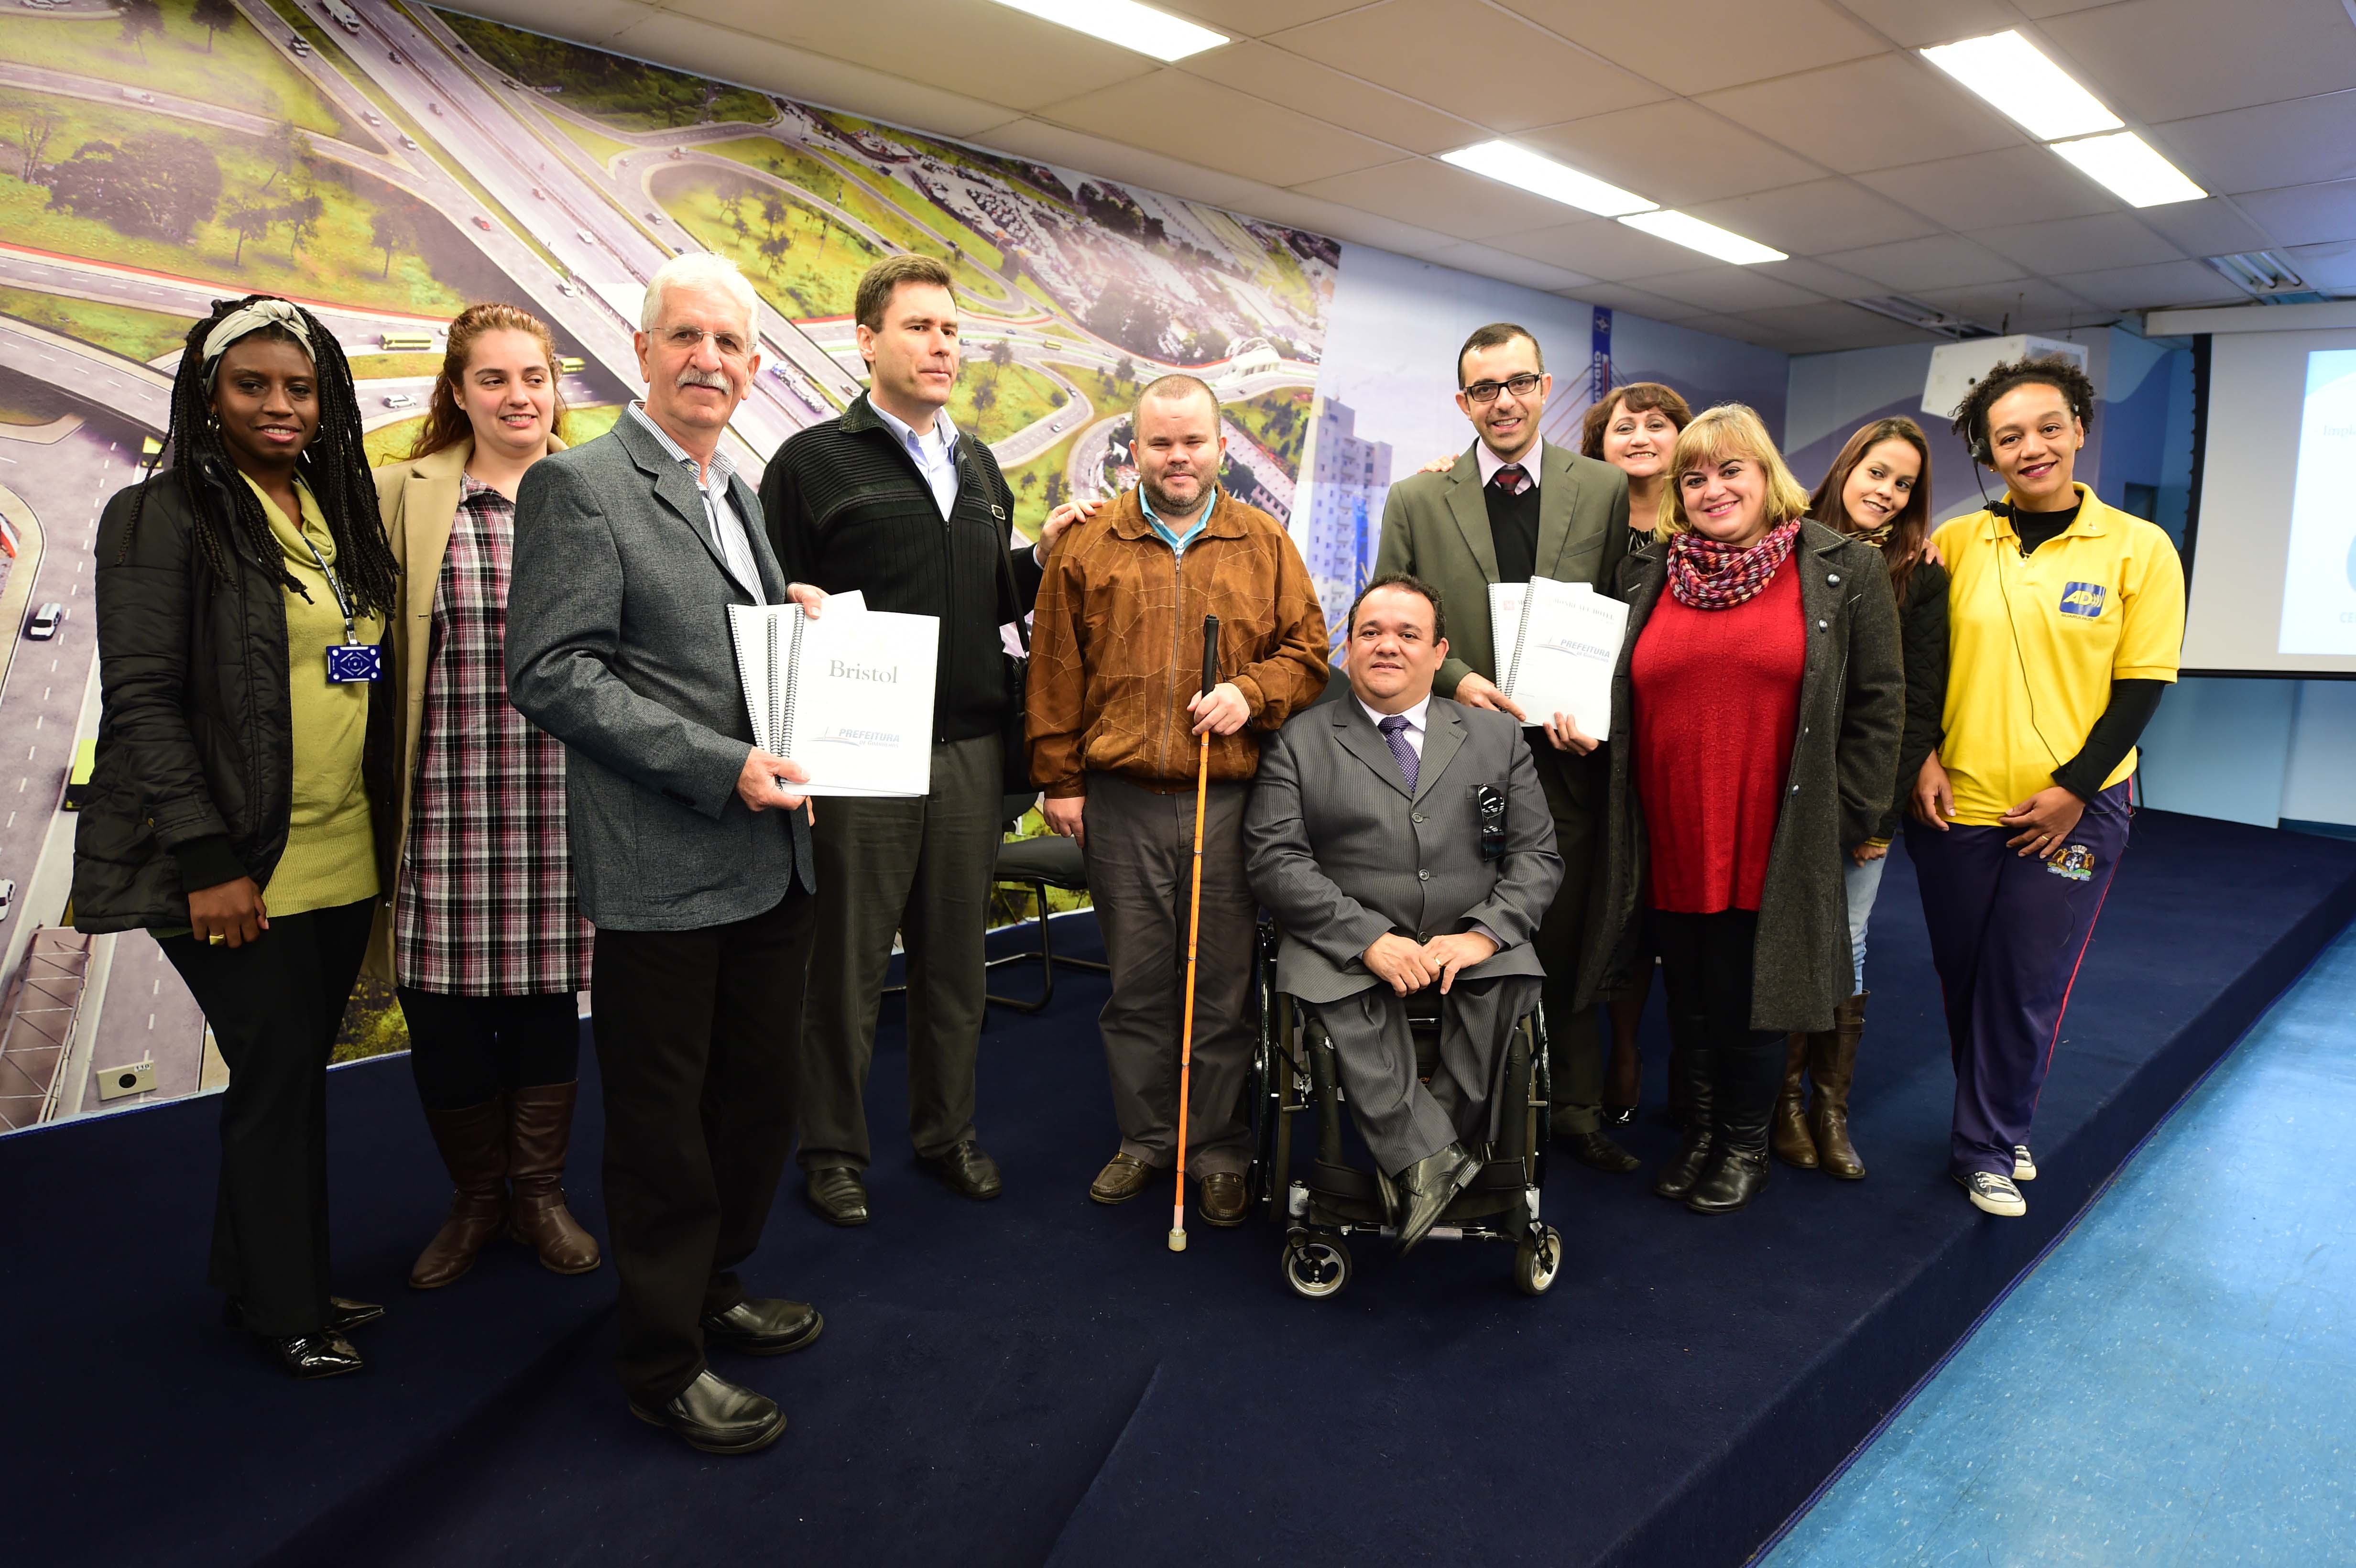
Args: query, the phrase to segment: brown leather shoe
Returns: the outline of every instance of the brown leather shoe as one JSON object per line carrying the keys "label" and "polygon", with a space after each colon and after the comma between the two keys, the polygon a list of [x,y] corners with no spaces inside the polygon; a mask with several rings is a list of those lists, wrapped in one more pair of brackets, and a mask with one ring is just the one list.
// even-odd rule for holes
{"label": "brown leather shoe", "polygon": [[602,1261],[598,1244],[570,1213],[561,1184],[577,1093],[577,1083],[517,1088],[509,1093],[509,1172],[512,1187],[507,1233],[534,1250],[543,1266],[558,1274],[575,1275],[596,1270]]}
{"label": "brown leather shoe", "polygon": [[1116,1154],[1100,1171],[1088,1189],[1088,1196],[1098,1203],[1114,1205],[1129,1201],[1142,1193],[1157,1173],[1154,1168],[1125,1152]]}
{"label": "brown leather shoe", "polygon": [[1798,1168],[1815,1169],[1819,1164],[1818,1147],[1811,1135],[1803,1078],[1815,1036],[1794,1032],[1787,1037],[1785,1071],[1771,1123],[1771,1144],[1775,1157]]}
{"label": "brown leather shoe", "polygon": [[1232,1228],[1242,1224],[1248,1215],[1249,1205],[1248,1186],[1241,1173],[1219,1172],[1205,1176],[1200,1181],[1198,1212],[1204,1221],[1215,1227]]}
{"label": "brown leather shoe", "polygon": [[1810,1036],[1810,1075],[1815,1086],[1815,1103],[1810,1116],[1810,1126],[1826,1174],[1846,1180],[1862,1179],[1867,1171],[1848,1135],[1848,1099],[1869,993],[1860,991],[1839,1005],[1833,1032]]}
{"label": "brown leather shoe", "polygon": [[449,1110],[425,1109],[426,1121],[455,1189],[447,1218],[413,1264],[408,1280],[412,1288],[428,1289],[447,1285],[470,1269],[481,1249],[500,1233],[508,1216],[508,1117],[504,1103],[497,1098],[478,1105]]}

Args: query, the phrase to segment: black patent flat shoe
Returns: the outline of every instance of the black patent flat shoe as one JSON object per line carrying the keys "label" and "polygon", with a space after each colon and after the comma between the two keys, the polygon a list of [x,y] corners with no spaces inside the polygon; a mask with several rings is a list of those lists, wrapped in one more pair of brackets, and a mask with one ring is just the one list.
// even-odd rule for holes
{"label": "black patent flat shoe", "polygon": [[[329,1296],[324,1332],[339,1335],[381,1318],[386,1313],[382,1305],[336,1296]],[[242,1303],[233,1296],[223,1303],[223,1325],[232,1329],[244,1329],[246,1325]]]}
{"label": "black patent flat shoe", "polygon": [[366,1364],[357,1349],[339,1334],[326,1332],[316,1334],[270,1338],[265,1340],[284,1370],[297,1379],[311,1381],[359,1371]]}

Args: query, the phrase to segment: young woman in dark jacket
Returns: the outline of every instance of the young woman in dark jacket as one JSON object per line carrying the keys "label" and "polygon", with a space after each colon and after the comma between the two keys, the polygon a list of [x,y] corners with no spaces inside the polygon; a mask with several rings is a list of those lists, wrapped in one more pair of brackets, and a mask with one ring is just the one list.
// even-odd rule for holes
{"label": "young woman in dark jacket", "polygon": [[1642,896],[1649,901],[1673,1028],[1672,1072],[1685,1079],[1691,1114],[1683,1144],[1654,1188],[1702,1214],[1743,1208],[1767,1178],[1769,1127],[1788,1032],[1827,1029],[1852,980],[1839,857],[1871,838],[1888,807],[1901,725],[1902,683],[1896,610],[1878,551],[1804,517],[1806,502],[1755,412],[1735,404],[1707,410],[1678,435],[1657,539],[1628,558],[1619,584],[1631,613],[1614,682],[1607,869],[1595,929],[1612,937],[1590,946],[1579,986],[1582,1002],[1623,978]]}
{"label": "young woman in dark jacket", "polygon": [[[1928,548],[1931,473],[1928,443],[1916,421],[1901,417],[1875,421],[1854,432],[1809,500],[1810,517],[1880,550],[1898,604],[1905,682],[1905,718],[1891,801],[1870,839],[1847,852],[1843,867],[1853,965],[1853,994],[1840,1004],[1833,1029],[1792,1034],[1772,1128],[1772,1150],[1784,1162],[1854,1181],[1867,1174],[1847,1130],[1848,1099],[1869,997],[1864,982],[1866,933],[1902,805],[1925,758],[1938,744],[1947,664],[1947,572]],[[1804,1092],[1804,1076],[1815,1084],[1813,1104]]]}
{"label": "young woman in dark jacket", "polygon": [[230,1323],[262,1337],[289,1372],[307,1379],[359,1370],[362,1361],[344,1334],[382,1310],[328,1293],[325,1069],[390,876],[392,735],[380,645],[395,571],[377,512],[349,369],[331,332],[284,299],[253,296],[222,304],[190,333],[174,383],[168,469],[112,496],[101,517],[95,572],[102,709],[89,799],[79,815],[73,893],[76,925],[87,933],[150,929],[200,1003],[229,1070],[210,1272]]}

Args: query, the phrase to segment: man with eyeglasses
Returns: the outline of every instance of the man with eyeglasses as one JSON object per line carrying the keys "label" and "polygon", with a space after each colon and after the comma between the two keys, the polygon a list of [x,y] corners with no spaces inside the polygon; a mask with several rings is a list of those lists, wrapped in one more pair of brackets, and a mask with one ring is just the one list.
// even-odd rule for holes
{"label": "man with eyeglasses", "polygon": [[1514,323],[1493,323],[1472,332],[1458,353],[1456,405],[1474,427],[1475,442],[1446,470],[1414,474],[1390,486],[1373,575],[1408,573],[1433,585],[1450,609],[1451,647],[1435,679],[1435,690],[1466,706],[1501,710],[1521,720],[1553,821],[1564,876],[1533,943],[1546,971],[1544,999],[1549,1033],[1554,1133],[1582,1163],[1614,1174],[1633,1170],[1640,1162],[1602,1131],[1601,1101],[1604,1061],[1591,1011],[1574,1008],[1590,878],[1599,873],[1607,777],[1596,751],[1606,737],[1583,729],[1578,713],[1527,714],[1499,688],[1487,588],[1542,577],[1613,591],[1630,538],[1628,482],[1621,470],[1542,439],[1538,430],[1551,387],[1535,336]]}
{"label": "man with eyeglasses", "polygon": [[895,932],[906,948],[909,1132],[916,1157],[953,1191],[975,1200],[997,1197],[1003,1180],[974,1129],[975,1072],[986,988],[984,937],[991,878],[1010,788],[1028,792],[1020,705],[1012,693],[1000,628],[1031,611],[1046,548],[1074,513],[1066,507],[1046,519],[1038,550],[1012,539],[1013,496],[988,445],[954,425],[948,411],[960,365],[960,323],[949,268],[931,256],[905,252],[874,264],[861,280],[853,301],[857,347],[871,369],[871,386],[841,415],[793,434],[768,464],[760,493],[772,542],[788,575],[830,592],[862,592],[870,610],[926,614],[940,619],[929,795],[916,799],[830,798],[814,828],[819,870],[819,929],[807,1014],[798,1152],[809,1205],[834,1225],[866,1224],[871,1147],[862,1099]]}

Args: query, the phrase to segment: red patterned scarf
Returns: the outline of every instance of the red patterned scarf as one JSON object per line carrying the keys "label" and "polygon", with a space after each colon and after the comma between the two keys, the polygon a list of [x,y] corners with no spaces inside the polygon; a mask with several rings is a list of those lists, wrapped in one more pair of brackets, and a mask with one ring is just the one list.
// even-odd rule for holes
{"label": "red patterned scarf", "polygon": [[1736,607],[1763,589],[1793,550],[1800,530],[1800,519],[1792,519],[1774,528],[1747,548],[1714,540],[1690,529],[1671,537],[1667,559],[1667,586],[1676,602],[1690,608],[1712,610]]}

